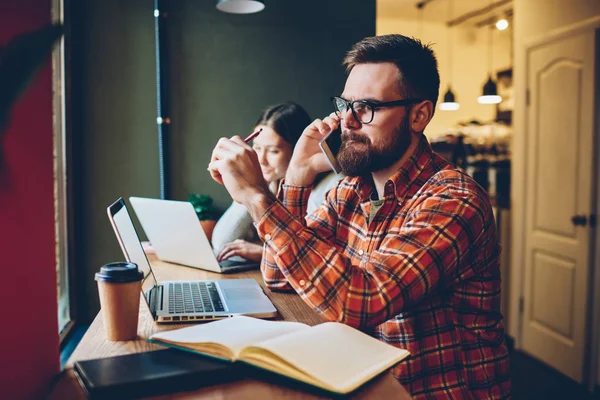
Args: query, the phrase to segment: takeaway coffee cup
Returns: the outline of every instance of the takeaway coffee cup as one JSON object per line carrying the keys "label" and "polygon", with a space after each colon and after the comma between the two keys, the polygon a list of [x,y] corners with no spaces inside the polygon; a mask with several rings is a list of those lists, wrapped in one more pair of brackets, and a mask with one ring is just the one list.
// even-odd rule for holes
{"label": "takeaway coffee cup", "polygon": [[128,262],[113,262],[105,265],[101,267],[100,271],[96,273],[95,279],[98,283],[99,296],[106,333],[108,339],[114,341],[122,341],[135,339],[137,336],[138,318],[141,284],[143,277],[143,273],[139,271],[136,264]]}

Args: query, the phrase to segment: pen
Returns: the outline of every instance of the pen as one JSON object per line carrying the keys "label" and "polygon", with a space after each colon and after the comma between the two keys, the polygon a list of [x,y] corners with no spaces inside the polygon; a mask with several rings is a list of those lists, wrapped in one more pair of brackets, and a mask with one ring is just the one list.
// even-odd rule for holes
{"label": "pen", "polygon": [[[243,140],[245,141],[243,142],[248,143],[256,137],[262,130],[262,128],[259,129],[252,133]],[[206,169],[209,171],[211,171],[210,165],[209,168]]]}
{"label": "pen", "polygon": [[262,130],[262,128],[259,129],[251,134],[247,137],[244,140],[245,143],[248,143],[256,137]]}

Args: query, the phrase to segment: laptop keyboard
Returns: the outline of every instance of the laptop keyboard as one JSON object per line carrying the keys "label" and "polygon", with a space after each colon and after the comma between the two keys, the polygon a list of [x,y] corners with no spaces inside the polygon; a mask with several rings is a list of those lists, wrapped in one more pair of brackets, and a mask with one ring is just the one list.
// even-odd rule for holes
{"label": "laptop keyboard", "polygon": [[183,282],[181,283],[169,283],[169,314],[175,314],[209,312],[214,312],[225,311],[220,296],[214,282]]}

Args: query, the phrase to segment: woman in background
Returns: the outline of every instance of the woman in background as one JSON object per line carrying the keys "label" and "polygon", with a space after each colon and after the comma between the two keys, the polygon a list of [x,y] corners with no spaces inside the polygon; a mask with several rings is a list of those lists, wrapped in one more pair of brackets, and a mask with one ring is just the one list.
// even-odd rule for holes
{"label": "woman in background", "polygon": [[[253,141],[253,148],[257,153],[263,175],[271,190],[276,193],[278,189],[280,180],[284,178],[296,143],[303,131],[312,121],[306,111],[298,104],[291,102],[286,102],[266,108],[259,117],[255,125],[255,130],[262,127],[262,131]],[[221,261],[236,256],[255,261],[260,263],[262,257],[263,245],[259,239],[251,218],[245,207],[238,203],[234,202],[217,222],[212,235],[212,243],[217,259]],[[310,195],[307,210],[308,214],[312,213],[323,201],[328,190],[335,186],[341,177],[331,172],[319,177]]]}

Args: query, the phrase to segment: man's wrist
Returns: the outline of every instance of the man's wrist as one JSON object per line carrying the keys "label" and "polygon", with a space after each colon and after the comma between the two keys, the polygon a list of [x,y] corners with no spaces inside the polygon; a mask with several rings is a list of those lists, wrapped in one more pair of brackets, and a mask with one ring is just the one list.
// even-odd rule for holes
{"label": "man's wrist", "polygon": [[285,177],[285,184],[293,186],[312,186],[316,178],[316,174],[309,171],[303,170],[299,168],[290,166],[287,173]]}
{"label": "man's wrist", "polygon": [[247,199],[244,203],[244,205],[247,209],[251,217],[255,222],[259,221],[267,210],[273,203],[277,201],[275,195],[266,187],[262,188],[254,194],[245,198]]}

